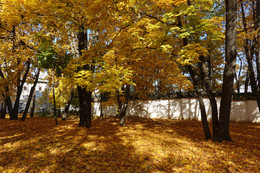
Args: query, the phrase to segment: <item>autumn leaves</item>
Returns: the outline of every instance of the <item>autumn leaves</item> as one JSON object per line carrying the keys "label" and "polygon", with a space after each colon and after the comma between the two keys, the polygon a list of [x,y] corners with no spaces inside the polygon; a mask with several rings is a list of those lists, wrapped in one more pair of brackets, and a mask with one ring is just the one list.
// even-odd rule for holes
{"label": "autumn leaves", "polygon": [[[219,1],[205,0],[163,0],[159,1],[155,0],[144,1],[126,0],[122,1],[70,0],[66,1],[56,0],[48,0],[44,1],[30,0],[9,1],[3,0],[0,9],[2,17],[0,22],[1,43],[1,91],[3,95],[2,99],[7,105],[10,113],[14,112],[15,120],[18,112],[13,110],[10,99],[16,97],[19,101],[19,93],[17,88],[22,88],[23,82],[19,80],[24,77],[26,81],[33,80],[36,73],[33,69],[49,69],[52,76],[54,72],[57,83],[55,94],[56,100],[61,107],[66,107],[72,89],[77,90],[79,98],[80,115],[84,127],[91,118],[91,110],[85,108],[91,109],[91,98],[94,93],[98,96],[104,94],[118,105],[118,116],[124,119],[129,100],[133,98],[144,99],[157,97],[175,92],[196,90],[199,98],[202,90],[207,91],[212,100],[212,107],[214,107],[214,91],[221,91],[224,65],[223,47],[224,43],[224,20],[225,10]],[[243,9],[239,14],[248,16],[240,24],[249,23],[255,11],[255,4],[247,5],[242,2],[241,7],[253,7],[254,11],[248,11],[249,14],[242,14]],[[249,39],[256,37],[258,31],[252,32],[246,34],[240,35]],[[213,114],[216,120],[214,127],[218,124],[217,111]],[[32,62],[28,69],[26,65],[29,60]],[[203,111],[203,102],[201,106]]]}
{"label": "autumn leaves", "polygon": [[120,127],[116,119],[112,118],[95,119],[93,122],[93,128],[87,129],[78,127],[78,119],[69,119],[66,121],[60,121],[59,126],[56,126],[52,118],[34,117],[36,118],[28,118],[27,121],[18,121],[0,120],[0,172],[65,172],[163,172],[259,172],[259,143],[260,139],[259,135],[259,125],[246,123],[231,123],[232,138],[237,142],[233,143],[214,143],[210,141],[203,141],[203,135],[200,122],[192,121],[184,121],[138,118],[128,118],[127,123],[127,127]]}

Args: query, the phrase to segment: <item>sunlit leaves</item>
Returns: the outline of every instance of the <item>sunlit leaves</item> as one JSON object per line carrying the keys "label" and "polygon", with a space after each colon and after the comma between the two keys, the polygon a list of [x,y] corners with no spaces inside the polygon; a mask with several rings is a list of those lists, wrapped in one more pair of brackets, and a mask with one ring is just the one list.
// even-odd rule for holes
{"label": "sunlit leaves", "polygon": [[178,59],[179,62],[184,65],[193,65],[199,62],[199,57],[202,56],[206,57],[208,54],[208,50],[200,45],[198,44],[190,44],[184,47],[183,47],[179,54],[182,57]]}

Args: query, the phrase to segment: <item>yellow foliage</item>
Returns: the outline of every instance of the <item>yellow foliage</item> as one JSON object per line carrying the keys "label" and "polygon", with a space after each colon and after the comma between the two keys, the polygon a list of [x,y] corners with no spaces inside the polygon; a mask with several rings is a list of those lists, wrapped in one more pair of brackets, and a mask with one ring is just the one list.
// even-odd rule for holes
{"label": "yellow foliage", "polygon": [[199,62],[200,62],[199,57],[202,56],[206,57],[208,54],[208,50],[200,45],[201,44],[190,44],[186,46],[182,48],[183,49],[179,52],[180,58],[178,60],[179,63],[183,65],[193,65]]}

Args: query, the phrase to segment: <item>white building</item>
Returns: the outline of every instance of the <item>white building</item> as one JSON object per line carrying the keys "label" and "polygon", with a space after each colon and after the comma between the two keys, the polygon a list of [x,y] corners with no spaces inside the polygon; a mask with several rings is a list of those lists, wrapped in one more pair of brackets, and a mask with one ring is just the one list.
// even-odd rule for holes
{"label": "white building", "polygon": [[[25,108],[29,94],[30,94],[31,87],[33,86],[33,83],[28,83],[26,82],[23,87],[22,93],[20,98],[19,111],[19,112],[23,112],[23,111]],[[36,98],[36,100],[40,97],[41,97],[43,92],[46,88],[47,87],[47,83],[48,83],[45,78],[47,74],[45,73],[40,73],[40,74],[37,85],[36,86],[34,93]]]}

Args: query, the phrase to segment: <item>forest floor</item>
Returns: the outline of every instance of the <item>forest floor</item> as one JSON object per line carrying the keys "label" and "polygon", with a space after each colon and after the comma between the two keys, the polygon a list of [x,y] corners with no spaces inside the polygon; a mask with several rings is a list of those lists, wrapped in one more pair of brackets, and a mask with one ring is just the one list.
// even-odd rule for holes
{"label": "forest floor", "polygon": [[63,173],[70,172],[120,172],[124,173],[129,172],[184,172],[260,172],[260,124],[244,123],[230,123],[231,136],[234,142],[229,142],[217,143],[204,140],[201,122],[193,121],[186,121],[140,118],[127,118],[126,127],[120,127],[116,118],[106,118],[93,120],[92,127],[88,129],[78,126],[79,119],[72,119],[64,121],[60,120],[57,127],[53,118],[34,117],[36,118],[27,118],[25,122],[21,121],[0,120],[0,172],[59,172]]}

